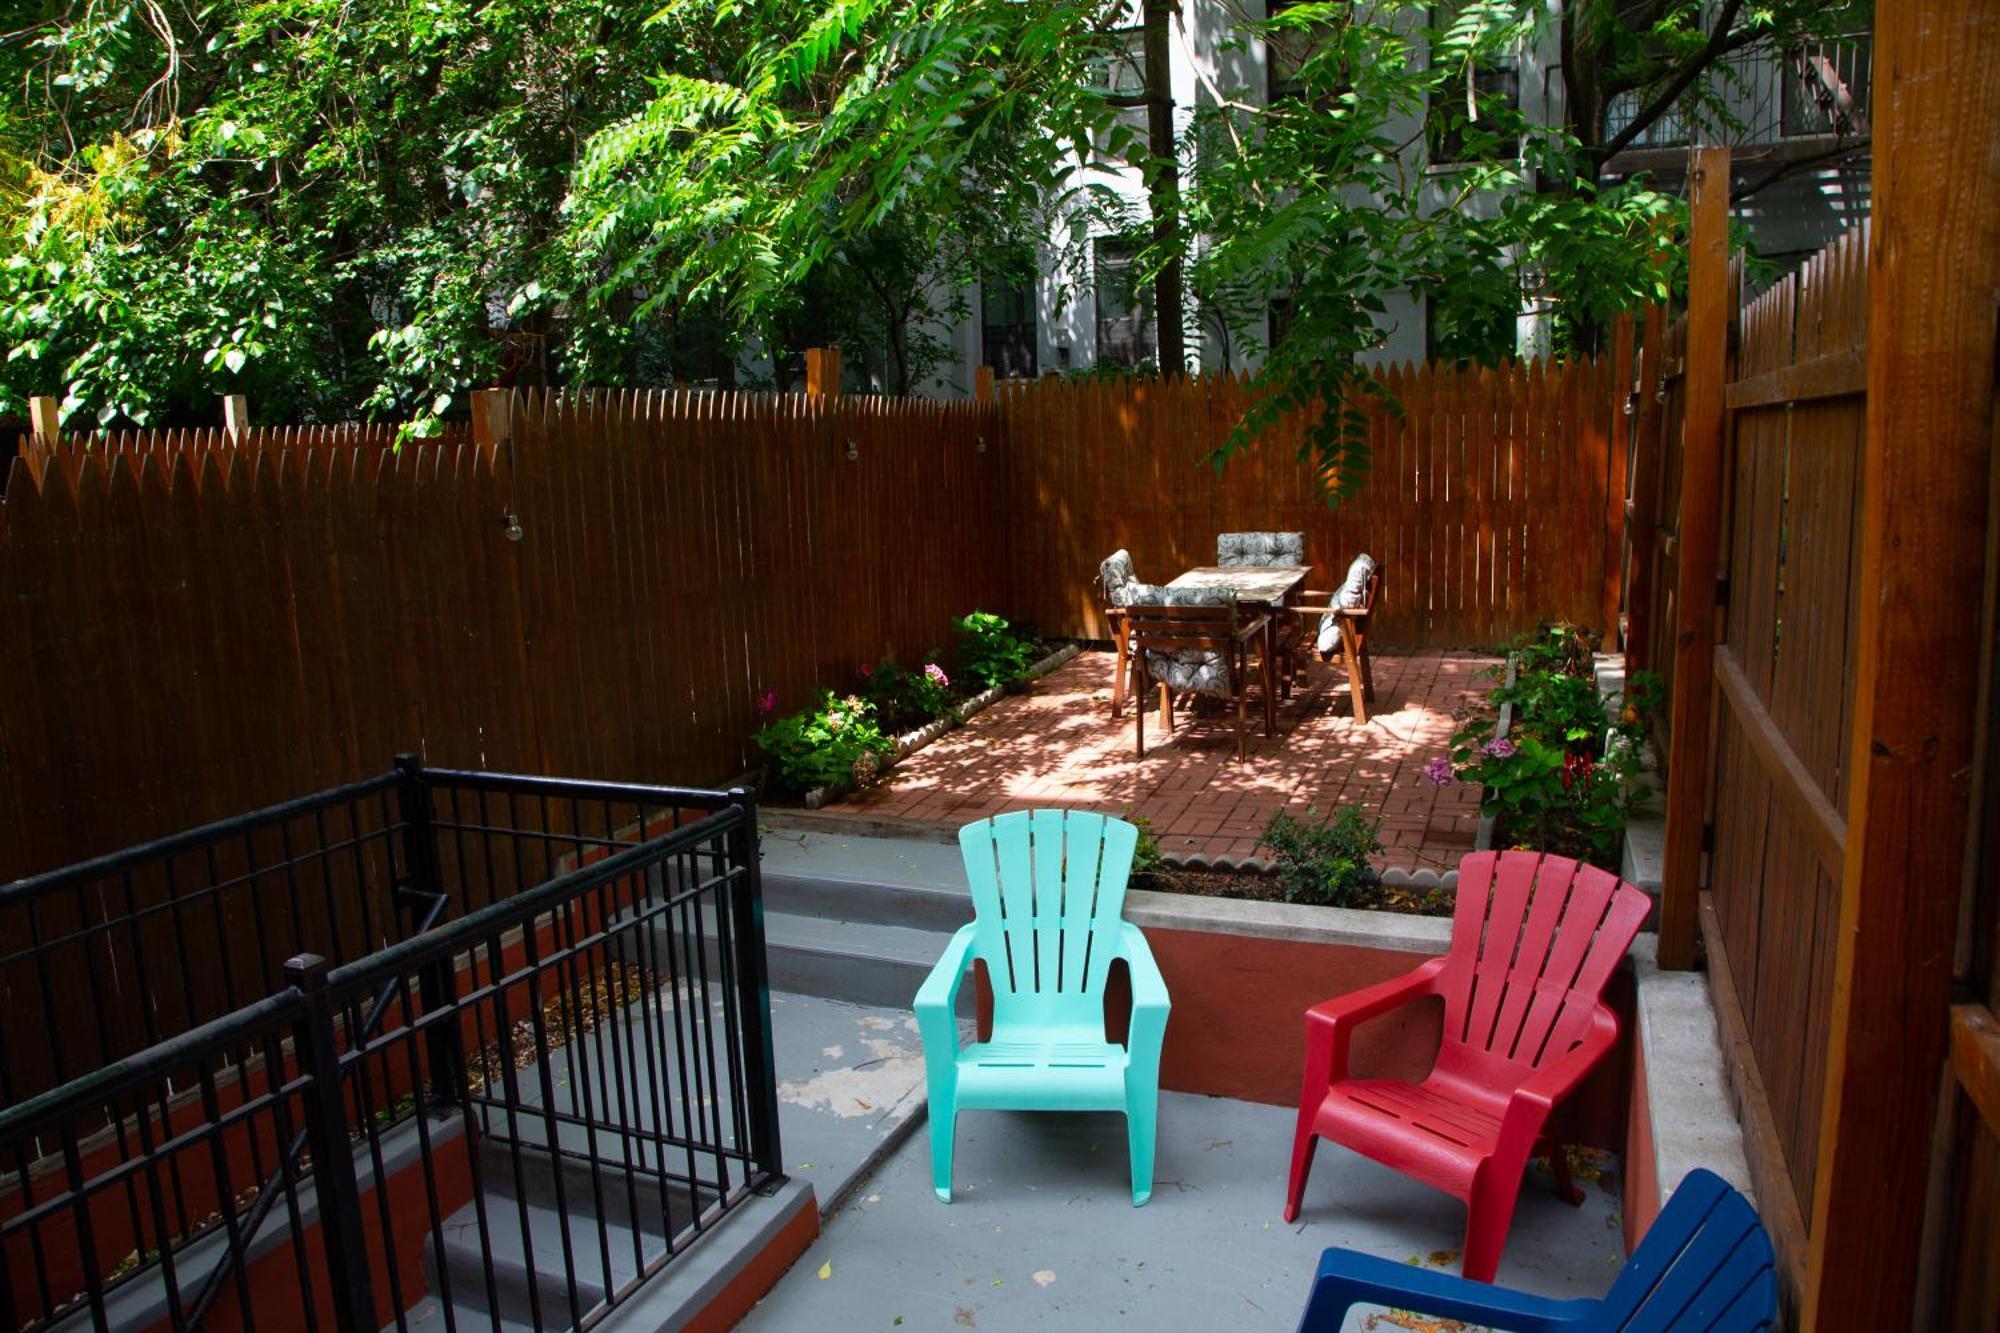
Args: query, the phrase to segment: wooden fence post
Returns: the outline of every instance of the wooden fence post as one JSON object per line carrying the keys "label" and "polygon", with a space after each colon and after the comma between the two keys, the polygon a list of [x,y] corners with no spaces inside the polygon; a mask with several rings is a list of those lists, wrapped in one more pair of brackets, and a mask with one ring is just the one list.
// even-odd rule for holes
{"label": "wooden fence post", "polygon": [[1624,599],[1627,540],[1627,489],[1632,423],[1629,413],[1632,385],[1633,318],[1628,312],[1617,317],[1613,333],[1607,431],[1608,461],[1605,512],[1602,624],[1608,641],[1616,643],[1619,630],[1618,618]]}
{"label": "wooden fence post", "polygon": [[1695,149],[1689,169],[1691,226],[1685,368],[1682,475],[1674,675],[1666,766],[1666,820],[1658,953],[1661,968],[1688,969],[1694,964],[1707,789],[1716,619],[1728,326],[1732,318],[1728,242],[1729,149]]}
{"label": "wooden fence post", "polygon": [[241,394],[231,394],[223,396],[222,401],[225,433],[233,438],[239,438],[249,430],[249,417],[246,396]]}
{"label": "wooden fence post", "polygon": [[841,370],[841,354],[838,347],[806,348],[806,396],[811,397],[837,397],[840,392]]}
{"label": "wooden fence post", "polygon": [[982,365],[975,368],[974,387],[974,397],[976,402],[987,403],[992,401],[994,393],[994,374],[992,366]]}
{"label": "wooden fence post", "polygon": [[[1995,307],[2000,295],[2000,59],[2000,13],[1964,0],[1910,0],[1876,8],[1873,114],[1876,160],[1868,270],[1866,435],[1862,459],[1858,618],[1846,818],[1826,1067],[1800,1327],[1819,1330],[1913,1327],[1939,1082],[1946,1054],[1954,953],[1967,858],[1980,669],[1979,606],[1993,595],[1984,567],[1996,425]],[[1942,1267],[1979,1262],[1969,1235],[1939,1256]]]}
{"label": "wooden fence post", "polygon": [[1652,667],[1650,656],[1654,609],[1654,578],[1657,555],[1661,442],[1659,438],[1661,416],[1659,396],[1666,322],[1664,307],[1654,303],[1646,309],[1639,351],[1639,366],[1633,434],[1632,495],[1628,533],[1631,557],[1626,593],[1627,612],[1625,658],[1627,679],[1635,672]]}
{"label": "wooden fence post", "polygon": [[511,410],[513,393],[512,389],[493,388],[472,391],[470,398],[470,416],[474,444],[486,448],[495,447],[511,438]]}
{"label": "wooden fence post", "polygon": [[29,401],[30,434],[34,443],[43,448],[51,447],[60,440],[60,400],[53,396],[33,396]]}

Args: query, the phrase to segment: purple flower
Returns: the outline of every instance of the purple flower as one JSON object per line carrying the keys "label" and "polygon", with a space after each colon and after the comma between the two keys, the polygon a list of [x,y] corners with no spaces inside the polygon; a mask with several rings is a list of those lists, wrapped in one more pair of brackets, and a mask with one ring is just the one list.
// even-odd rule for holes
{"label": "purple flower", "polygon": [[1517,753],[1517,747],[1510,739],[1499,737],[1488,741],[1482,748],[1483,752],[1490,758],[1499,759],[1506,759]]}
{"label": "purple flower", "polygon": [[777,692],[773,690],[758,697],[756,701],[756,706],[760,715],[770,715],[776,711],[778,700]]}
{"label": "purple flower", "polygon": [[1455,779],[1449,759],[1444,756],[1438,756],[1427,763],[1422,772],[1424,779],[1439,787],[1451,785]]}
{"label": "purple flower", "polygon": [[927,678],[940,688],[947,688],[950,683],[948,676],[937,663],[928,663],[924,669],[924,673]]}

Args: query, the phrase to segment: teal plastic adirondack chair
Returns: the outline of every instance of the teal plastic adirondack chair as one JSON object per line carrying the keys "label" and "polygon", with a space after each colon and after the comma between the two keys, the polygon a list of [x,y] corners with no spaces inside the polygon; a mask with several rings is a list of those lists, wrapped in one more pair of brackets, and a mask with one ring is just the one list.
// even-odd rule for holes
{"label": "teal plastic adirondack chair", "polygon": [[[960,929],[914,1000],[926,1061],[934,1183],[937,1198],[949,1204],[956,1115],[962,1109],[1075,1111],[1118,1110],[1126,1114],[1134,1206],[1144,1205],[1151,1195],[1157,1115],[1159,1060],[1170,1005],[1164,983],[1141,930],[1122,919],[1121,910],[1138,832],[1131,823],[1090,813],[1045,809],[1001,815],[963,827],[959,839],[975,908],[975,922]],[[975,959],[984,962],[995,999],[991,1040],[960,1047],[955,1011],[957,993]],[[1134,1001],[1127,1043],[1123,1047],[1107,1041],[1102,1010],[1106,979],[1113,958],[1127,961]]]}

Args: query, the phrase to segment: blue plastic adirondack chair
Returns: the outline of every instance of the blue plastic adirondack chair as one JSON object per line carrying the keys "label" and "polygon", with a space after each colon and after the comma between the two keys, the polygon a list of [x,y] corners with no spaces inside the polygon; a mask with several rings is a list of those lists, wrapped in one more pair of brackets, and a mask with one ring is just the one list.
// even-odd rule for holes
{"label": "blue plastic adirondack chair", "polygon": [[[1126,1114],[1134,1206],[1151,1197],[1160,1053],[1170,1004],[1164,983],[1140,929],[1122,920],[1121,909],[1137,837],[1133,824],[1091,813],[1046,809],[1002,815],[962,827],[959,837],[976,918],[958,931],[916,997],[914,1006],[925,1052],[935,1193],[950,1203],[955,1118],[961,1109],[1118,1110]],[[991,1040],[961,1048],[954,1012],[957,994],[975,959],[984,962],[995,1001]],[[1107,1042],[1102,1011],[1106,979],[1113,958],[1128,962],[1133,1004],[1126,1046]]]}
{"label": "blue plastic adirondack chair", "polygon": [[1324,1252],[1299,1333],[1338,1333],[1352,1305],[1372,1304],[1527,1333],[1600,1333],[1631,1329],[1729,1332],[1772,1329],[1776,1321],[1777,1291],[1770,1240],[1748,1200],[1713,1173],[1699,1168],[1688,1174],[1646,1234],[1605,1299],[1555,1300],[1333,1247]]}

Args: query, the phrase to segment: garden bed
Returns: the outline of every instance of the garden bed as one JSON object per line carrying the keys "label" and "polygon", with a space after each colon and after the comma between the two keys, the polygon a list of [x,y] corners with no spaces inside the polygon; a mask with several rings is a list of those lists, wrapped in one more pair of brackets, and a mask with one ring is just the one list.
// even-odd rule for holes
{"label": "garden bed", "polygon": [[[1019,680],[1009,685],[993,686],[954,705],[948,714],[894,737],[894,755],[882,763],[877,771],[877,778],[889,771],[897,761],[923,748],[1020,688],[1062,666],[1081,651],[1081,644],[1070,642],[1047,652],[1029,667]],[[855,783],[822,784],[805,792],[801,802],[808,809],[818,809],[853,790]]]}
{"label": "garden bed", "polygon": [[[1133,877],[1132,888],[1148,891],[1265,902],[1287,902],[1284,882],[1275,874],[1255,867],[1235,870],[1179,867],[1165,867]],[[1455,899],[1455,877],[1438,876],[1435,872],[1406,873],[1392,871],[1356,888],[1342,907],[1359,910],[1395,912],[1434,917],[1451,916]]]}
{"label": "garden bed", "polygon": [[1658,704],[1658,677],[1640,672],[1623,692],[1606,691],[1596,669],[1597,635],[1574,626],[1553,624],[1516,642],[1502,679],[1491,695],[1492,710],[1474,712],[1453,738],[1450,757],[1434,760],[1426,775],[1443,786],[1459,780],[1481,786],[1481,814],[1475,844],[1480,851],[1521,847],[1577,858],[1616,873],[1620,870],[1625,830],[1634,811],[1650,794],[1639,773],[1649,710]]}

